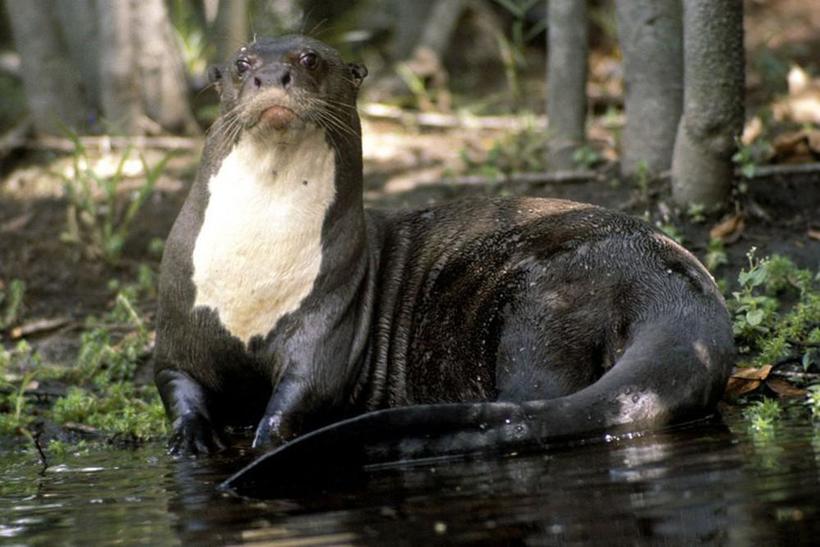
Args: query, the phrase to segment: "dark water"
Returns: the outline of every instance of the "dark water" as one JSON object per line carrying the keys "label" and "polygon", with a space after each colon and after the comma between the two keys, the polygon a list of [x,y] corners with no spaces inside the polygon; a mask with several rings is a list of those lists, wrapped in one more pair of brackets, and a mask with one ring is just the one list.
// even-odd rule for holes
{"label": "dark water", "polygon": [[672,432],[553,449],[533,455],[373,469],[363,483],[304,493],[295,498],[264,502],[240,499],[215,491],[215,485],[239,467],[238,457],[173,461],[158,445],[135,450],[102,450],[79,456],[70,456],[41,475],[37,459],[30,454],[7,452],[0,456],[0,544],[43,545],[68,544],[194,544],[339,545],[517,544],[690,545],[807,545],[820,543],[820,426],[813,426],[802,409],[795,409],[769,434],[752,434],[736,409],[726,410],[722,424],[705,424]]}

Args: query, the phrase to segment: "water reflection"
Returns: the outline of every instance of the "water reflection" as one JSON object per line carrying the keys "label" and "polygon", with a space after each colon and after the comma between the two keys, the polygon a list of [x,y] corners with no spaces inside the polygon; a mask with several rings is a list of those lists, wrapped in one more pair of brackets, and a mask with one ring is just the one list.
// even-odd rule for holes
{"label": "water reflection", "polygon": [[427,543],[548,544],[591,542],[609,544],[812,544],[818,529],[818,434],[805,419],[787,421],[765,442],[750,435],[740,419],[730,411],[725,420],[729,427],[717,424],[636,438],[558,448],[532,455],[481,460],[441,462],[373,469],[355,481],[336,480],[322,488],[294,486],[288,498],[265,501],[240,499],[217,492],[213,487],[252,457],[237,451],[214,459],[172,460],[157,446],[134,451],[111,450],[74,458],[38,477],[36,458],[17,454],[0,456],[5,475],[0,491],[0,539],[18,543],[97,543],[105,540],[159,544],[305,543],[310,544],[421,544]]}

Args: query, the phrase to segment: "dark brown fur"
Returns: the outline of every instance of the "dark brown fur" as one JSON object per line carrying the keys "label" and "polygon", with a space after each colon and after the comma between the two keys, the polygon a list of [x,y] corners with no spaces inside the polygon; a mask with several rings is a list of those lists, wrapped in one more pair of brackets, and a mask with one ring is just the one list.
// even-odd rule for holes
{"label": "dark brown fur", "polygon": [[[371,412],[291,443],[311,448],[316,438],[355,440],[356,435],[421,438],[414,453],[433,454],[507,446],[558,435],[580,434],[629,423],[637,427],[655,426],[709,414],[722,393],[734,356],[730,319],[712,279],[694,257],[646,223],[616,212],[568,201],[524,198],[460,202],[419,211],[399,212],[364,211],[361,196],[361,147],[354,95],[364,72],[361,66],[344,64],[328,46],[300,36],[254,43],[248,48],[263,75],[267,66],[290,67],[287,80],[278,72],[264,85],[283,86],[303,122],[323,125],[336,152],[336,200],[327,215],[322,236],[322,267],[312,291],[298,310],[282,318],[266,336],[254,338],[247,347],[227,333],[211,309],[193,309],[191,252],[208,199],[207,182],[236,134],[223,130],[233,109],[247,100],[248,77],[217,70],[225,113],[208,141],[202,169],[170,237],[163,262],[156,358],[157,383],[174,425],[173,450],[196,452],[219,448],[222,425],[258,423],[254,445],[278,444],[331,422]],[[306,72],[293,61],[308,49],[322,57],[322,71]],[[330,100],[318,108],[310,97]]]}

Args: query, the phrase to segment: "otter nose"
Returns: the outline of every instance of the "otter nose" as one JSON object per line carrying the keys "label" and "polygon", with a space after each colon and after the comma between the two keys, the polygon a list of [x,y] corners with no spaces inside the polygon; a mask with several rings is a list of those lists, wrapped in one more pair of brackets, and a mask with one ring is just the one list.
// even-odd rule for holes
{"label": "otter nose", "polygon": [[263,67],[254,73],[253,82],[254,86],[258,89],[271,86],[276,86],[287,90],[290,86],[292,81],[290,66],[283,64],[277,64]]}

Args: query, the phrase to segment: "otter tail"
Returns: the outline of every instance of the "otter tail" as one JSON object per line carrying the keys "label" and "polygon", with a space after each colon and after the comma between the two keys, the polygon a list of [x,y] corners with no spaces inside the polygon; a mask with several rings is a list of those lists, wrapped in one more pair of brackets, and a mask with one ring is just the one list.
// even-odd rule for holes
{"label": "otter tail", "polygon": [[281,494],[291,484],[301,489],[312,479],[320,484],[354,476],[365,466],[413,459],[445,457],[482,452],[505,452],[534,449],[561,440],[586,436],[612,429],[638,431],[702,417],[712,412],[723,391],[734,357],[732,338],[723,321],[716,324],[704,319],[646,321],[637,329],[623,355],[600,379],[578,392],[556,399],[521,402],[491,402],[418,405],[374,411],[315,430],[265,454],[225,481],[221,488],[241,494],[262,497]]}

